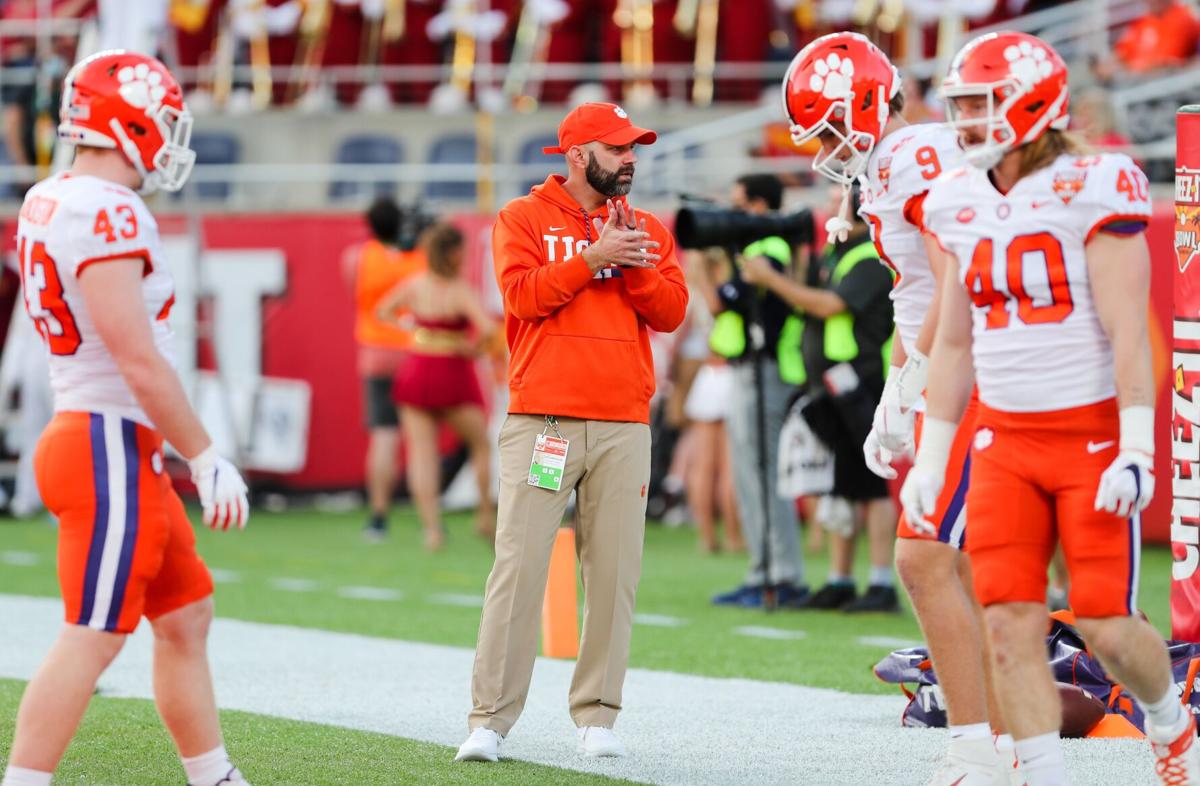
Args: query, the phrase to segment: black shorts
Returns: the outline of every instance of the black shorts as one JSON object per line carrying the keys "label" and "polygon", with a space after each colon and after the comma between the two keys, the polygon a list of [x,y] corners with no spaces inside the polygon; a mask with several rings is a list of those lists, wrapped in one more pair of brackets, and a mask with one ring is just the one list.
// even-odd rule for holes
{"label": "black shorts", "polygon": [[367,429],[386,428],[397,428],[399,424],[397,407],[392,397],[393,380],[391,376],[364,377],[363,384],[364,421]]}
{"label": "black shorts", "polygon": [[844,498],[848,500],[862,502],[886,498],[890,495],[887,481],[874,474],[866,465],[861,443],[856,443],[849,439],[841,439],[831,446],[834,453],[834,478],[832,495]]}

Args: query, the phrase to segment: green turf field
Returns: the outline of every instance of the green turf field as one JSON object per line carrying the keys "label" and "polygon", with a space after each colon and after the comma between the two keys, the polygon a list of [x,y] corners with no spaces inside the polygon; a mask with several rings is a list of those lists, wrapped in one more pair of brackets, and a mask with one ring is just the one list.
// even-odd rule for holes
{"label": "green turf field", "polygon": [[[412,784],[523,786],[534,783],[567,786],[617,786],[632,782],[507,759],[488,766],[453,764],[451,748],[384,735],[224,710],[220,717],[231,755],[245,771],[264,783],[322,786],[329,784],[364,786]],[[54,778],[55,785],[183,784],[186,779],[171,742],[161,724],[151,701],[97,697],[91,701],[86,717]],[[6,759],[23,682],[0,680],[0,763]]]}
{"label": "green turf field", "polygon": [[[198,530],[200,552],[222,580],[216,591],[218,616],[466,647],[474,646],[483,589],[492,558],[490,548],[472,534],[467,516],[450,516],[448,549],[433,555],[422,550],[415,518],[407,511],[393,517],[393,535],[382,544],[367,544],[360,536],[362,513],[256,512],[249,529],[236,534]],[[831,613],[762,611],[711,607],[709,596],[738,584],[746,564],[744,555],[701,556],[691,530],[650,526],[647,531],[644,571],[638,598],[638,613],[674,619],[635,625],[630,666],[677,672],[779,681],[865,693],[894,692],[873,677],[870,667],[898,641],[921,639],[912,614],[852,616]],[[54,529],[42,521],[0,524],[0,592],[55,597]],[[1142,566],[1141,606],[1164,633],[1168,625],[1169,550],[1147,547]],[[803,638],[765,638],[737,632],[747,626],[803,634]],[[819,583],[825,572],[824,559],[808,558],[809,579]]]}

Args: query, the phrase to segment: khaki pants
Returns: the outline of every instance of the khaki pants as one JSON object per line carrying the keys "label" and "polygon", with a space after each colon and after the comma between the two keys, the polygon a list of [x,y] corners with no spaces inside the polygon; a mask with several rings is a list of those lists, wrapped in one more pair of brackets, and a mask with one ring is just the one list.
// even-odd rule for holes
{"label": "khaki pants", "polygon": [[472,677],[473,708],[468,719],[470,728],[487,727],[506,736],[524,708],[535,659],[551,550],[573,487],[577,493],[577,549],[581,567],[585,601],[580,648],[569,696],[570,713],[577,726],[612,726],[618,714],[627,664],[637,585],[640,578],[651,440],[647,424],[559,418],[558,428],[570,443],[561,491],[553,492],[526,485],[535,439],[545,428],[544,417],[509,414],[499,435],[500,482],[495,564],[488,579]]}

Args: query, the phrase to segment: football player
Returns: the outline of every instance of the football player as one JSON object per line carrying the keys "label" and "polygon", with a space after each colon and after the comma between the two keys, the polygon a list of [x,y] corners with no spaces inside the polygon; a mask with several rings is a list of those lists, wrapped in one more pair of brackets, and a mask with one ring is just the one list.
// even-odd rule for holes
{"label": "football player", "polygon": [[1015,741],[1020,771],[1027,786],[1062,786],[1068,779],[1059,737],[1061,705],[1045,656],[1047,566],[1060,543],[1071,575],[1070,604],[1084,637],[1106,668],[1143,706],[1156,759],[1157,782],[1179,786],[1200,784],[1195,722],[1175,695],[1166,648],[1155,630],[1138,615],[1139,514],[1154,494],[1154,385],[1147,329],[1149,254],[1143,231],[1151,212],[1147,178],[1125,154],[1088,155],[1064,131],[1068,121],[1068,70],[1050,45],[1028,34],[1007,32],[982,35],[960,50],[941,89],[970,166],[940,177],[923,203],[923,224],[944,251],[939,324],[930,362],[927,417],[915,464],[901,491],[906,513],[914,523],[934,515],[959,421],[977,384],[980,403],[973,435],[968,550],[992,652],[997,684],[1021,687],[998,695]]}
{"label": "football player", "polygon": [[[889,375],[864,450],[868,467],[884,478],[896,477],[890,460],[912,448],[915,416],[921,407],[929,352],[937,322],[937,260],[928,253],[920,225],[920,205],[934,180],[959,164],[961,155],[955,132],[943,124],[908,124],[904,119],[900,76],[882,51],[861,34],[844,32],[824,36],[807,45],[794,59],[785,78],[783,96],[795,143],[821,142],[812,164],[815,170],[846,187],[860,180],[863,204],[859,212],[869,223],[881,261],[892,269],[896,280],[891,294],[896,324]],[[989,719],[983,642],[978,610],[971,594],[969,564],[960,552],[966,532],[965,492],[969,473],[970,409],[947,462],[944,489],[927,523],[900,516],[895,554],[896,566],[922,628],[947,705],[950,739],[946,760],[929,784],[990,785],[997,774],[1007,780],[1012,769],[1012,753],[997,754]],[[832,235],[840,230],[845,218],[837,215],[826,225]]]}
{"label": "football player", "polygon": [[174,291],[154,220],[138,194],[181,188],[196,158],[188,146],[192,120],[175,77],[154,57],[109,50],[80,61],[65,77],[58,137],[77,148],[73,167],[30,188],[20,213],[17,238],[26,308],[47,346],[56,413],[38,443],[35,460],[38,485],[47,508],[58,519],[58,576],[65,607],[65,626],[23,695],[3,786],[46,786],[76,729],[99,678],[145,615],[154,633],[153,684],[158,711],[176,743],[190,786],[246,783],[223,747],[205,647],[213,612],[211,576],[196,551],[194,533],[162,463],[164,439],[186,458],[202,504],[204,522],[215,529],[244,528],[249,513],[246,487],[235,465],[219,456],[188,400],[173,366],[169,320]]}

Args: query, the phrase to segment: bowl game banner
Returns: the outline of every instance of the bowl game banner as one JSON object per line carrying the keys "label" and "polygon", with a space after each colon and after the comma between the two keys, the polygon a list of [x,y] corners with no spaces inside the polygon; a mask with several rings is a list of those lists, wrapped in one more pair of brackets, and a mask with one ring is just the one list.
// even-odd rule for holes
{"label": "bowl game banner", "polygon": [[1200,381],[1200,262],[1197,235],[1200,230],[1200,105],[1181,108],[1177,116],[1177,152],[1175,181],[1173,285],[1173,314],[1172,399],[1170,437],[1171,474],[1158,476],[1171,479],[1173,503],[1171,513],[1170,537],[1174,557],[1171,596],[1173,638],[1200,642],[1200,446],[1200,403],[1196,399],[1197,385]]}

